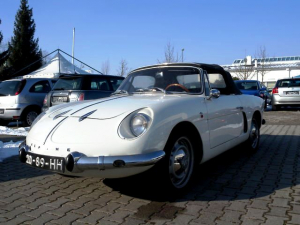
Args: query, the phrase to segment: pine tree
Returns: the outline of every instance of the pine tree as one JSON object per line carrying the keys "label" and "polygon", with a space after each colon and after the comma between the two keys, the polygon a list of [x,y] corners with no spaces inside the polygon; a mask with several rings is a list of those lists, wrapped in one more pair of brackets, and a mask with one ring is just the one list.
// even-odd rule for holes
{"label": "pine tree", "polygon": [[[4,75],[6,71],[5,68],[5,63],[8,58],[9,54],[8,55],[8,50],[6,49],[5,51],[5,49],[2,45],[3,35],[1,31],[0,32],[0,52],[1,50],[0,55],[0,80],[1,80],[5,79]],[[1,18],[0,20],[0,25],[1,23]]]}
{"label": "pine tree", "polygon": [[[12,38],[8,49],[10,54],[7,62],[9,69],[10,77],[21,76],[29,73],[41,67],[42,63],[42,52],[38,45],[39,38],[34,39],[35,27],[35,23],[32,17],[33,16],[32,9],[30,9],[28,4],[28,0],[21,0],[21,4],[19,9],[16,15],[14,25],[14,35]],[[29,67],[25,69],[23,69],[27,66],[37,61],[38,62]],[[20,71],[21,69],[25,70]]]}
{"label": "pine tree", "polygon": [[[8,56],[8,50],[4,50],[6,51],[0,52],[0,69],[6,60]],[[1,31],[0,32],[0,47],[2,42],[3,38],[3,35]],[[1,18],[0,20],[0,25],[1,23]]]}

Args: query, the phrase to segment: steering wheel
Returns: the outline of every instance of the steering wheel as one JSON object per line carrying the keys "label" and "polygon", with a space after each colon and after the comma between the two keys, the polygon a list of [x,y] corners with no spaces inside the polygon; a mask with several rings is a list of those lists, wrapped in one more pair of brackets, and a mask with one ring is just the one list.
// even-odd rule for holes
{"label": "steering wheel", "polygon": [[174,86],[182,88],[184,91],[189,92],[190,92],[187,88],[180,84],[174,83],[169,85],[165,88],[166,92],[168,88],[169,90],[169,88]]}

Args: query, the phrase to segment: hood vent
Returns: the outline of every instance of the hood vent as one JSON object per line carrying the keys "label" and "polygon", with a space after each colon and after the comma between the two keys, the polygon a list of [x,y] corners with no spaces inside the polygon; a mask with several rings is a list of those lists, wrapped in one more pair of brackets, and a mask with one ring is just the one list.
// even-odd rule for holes
{"label": "hood vent", "polygon": [[85,119],[96,111],[98,110],[94,110],[84,115],[79,118],[79,122],[83,121]]}
{"label": "hood vent", "polygon": [[70,110],[72,109],[68,110],[58,114],[59,115],[54,116],[53,120],[54,120],[67,113],[70,111],[72,111]]}

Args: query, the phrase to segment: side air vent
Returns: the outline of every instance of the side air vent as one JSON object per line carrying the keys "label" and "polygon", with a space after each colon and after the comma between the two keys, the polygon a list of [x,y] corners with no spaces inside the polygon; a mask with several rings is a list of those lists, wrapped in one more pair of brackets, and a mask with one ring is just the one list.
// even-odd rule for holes
{"label": "side air vent", "polygon": [[243,117],[244,129],[244,133],[246,133],[248,129],[247,118],[245,112],[241,112],[243,113]]}

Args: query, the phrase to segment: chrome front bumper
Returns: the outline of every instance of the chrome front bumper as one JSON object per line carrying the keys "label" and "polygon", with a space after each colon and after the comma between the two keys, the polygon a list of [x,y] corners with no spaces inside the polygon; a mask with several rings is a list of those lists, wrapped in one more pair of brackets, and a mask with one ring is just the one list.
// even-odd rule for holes
{"label": "chrome front bumper", "polygon": [[121,168],[140,167],[153,165],[165,156],[165,151],[156,151],[150,153],[134,155],[112,156],[108,156],[88,157],[81,153],[75,152],[69,154],[66,158],[66,169],[70,172],[74,173],[78,173],[82,172],[86,170],[105,170],[110,169]]}
{"label": "chrome front bumper", "polygon": [[[155,164],[165,156],[165,152],[163,150],[142,154],[132,155],[110,156],[106,156],[88,157],[82,153],[77,152],[73,152],[68,155],[65,159],[65,169],[72,173],[80,173],[87,170],[105,170],[126,168],[139,167],[150,166]],[[24,163],[26,162],[26,156],[29,152],[29,148],[26,144],[22,143],[19,149],[19,153],[20,161]]]}

